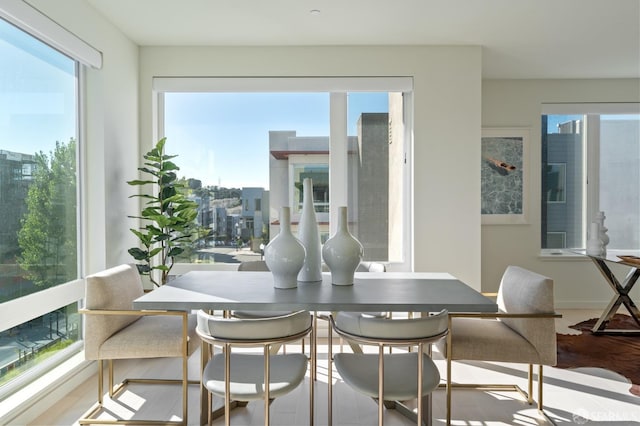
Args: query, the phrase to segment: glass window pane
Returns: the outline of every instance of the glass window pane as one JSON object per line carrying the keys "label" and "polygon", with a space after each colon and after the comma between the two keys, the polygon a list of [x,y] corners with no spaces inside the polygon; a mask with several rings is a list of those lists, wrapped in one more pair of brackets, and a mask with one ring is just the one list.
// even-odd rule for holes
{"label": "glass window pane", "polygon": [[77,90],[75,62],[0,19],[0,132],[3,136],[0,146],[0,213],[4,219],[0,223],[0,257],[5,273],[0,276],[0,300],[8,300],[77,278],[76,209],[76,157],[75,153]]}
{"label": "glass window pane", "polygon": [[[164,134],[167,138],[167,152],[178,155],[175,161],[181,169],[180,174],[189,185],[188,195],[200,205],[199,223],[202,237],[179,262],[235,263],[260,254],[260,244],[267,244],[270,235],[279,233],[279,211],[282,206],[291,206],[292,231],[297,232],[302,199],[302,180],[311,176],[314,186],[313,198],[322,242],[330,236],[329,215],[332,191],[329,187],[329,161],[332,144],[330,137],[330,92],[296,93],[228,93],[204,92],[200,93],[164,93]],[[405,163],[403,94],[387,92],[347,93],[347,166],[347,175],[338,177],[340,193],[346,193],[348,198],[350,229],[365,245],[365,260],[404,262],[404,213]]]}
{"label": "glass window pane", "polygon": [[[542,248],[557,248],[560,243],[569,248],[585,248],[586,227],[585,219],[602,210],[606,216],[605,225],[608,229],[609,249],[640,249],[640,194],[637,189],[640,184],[640,115],[587,114],[583,115],[543,115],[542,156],[543,160],[542,189]],[[598,161],[587,161],[586,152],[592,153]],[[587,176],[599,177],[587,185]],[[586,205],[592,205],[596,211],[590,212],[586,211]],[[587,171],[588,163],[594,170]],[[557,237],[562,235],[562,241]]]}
{"label": "glass window pane", "polygon": [[599,194],[600,210],[605,212],[606,217],[605,224],[610,241],[607,248],[612,249],[640,249],[640,243],[640,166],[640,115],[600,115],[600,175]]}
{"label": "glass window pane", "polygon": [[[557,248],[559,238],[553,236],[562,235],[562,243],[569,248],[584,248],[583,204],[584,200],[585,178],[583,167],[585,152],[585,146],[583,126],[584,120],[582,115],[543,115],[542,161],[543,173],[542,193],[546,195],[542,199],[542,248]],[[559,195],[560,175],[560,168],[564,169],[565,182],[562,190],[564,202],[554,202]]]}
{"label": "glass window pane", "polygon": [[0,333],[0,386],[4,385],[26,371],[82,338],[82,320],[77,308],[77,302],[41,316],[35,319]]}
{"label": "glass window pane", "polygon": [[329,213],[329,168],[328,164],[298,164],[293,164],[293,201],[293,214],[301,214],[303,201],[303,182],[306,177],[312,179],[313,189],[313,197],[314,209],[317,213]]}
{"label": "glass window pane", "polygon": [[[0,153],[0,239],[0,303],[19,298],[78,278],[77,218],[78,214],[76,177],[77,163],[76,151],[78,98],[77,63],[19,29],[0,19]],[[47,356],[81,338],[77,307],[73,304],[8,330],[0,330],[0,383],[5,383]],[[42,313],[43,307],[29,306],[30,314],[37,316]]]}
{"label": "glass window pane", "polygon": [[547,232],[547,248],[567,248],[566,243],[566,233],[562,232]]}
{"label": "glass window pane", "polygon": [[[200,241],[180,262],[233,263],[260,258],[260,244],[267,244],[270,235],[279,233],[278,221],[280,206],[292,206],[293,232],[297,229],[299,193],[295,193],[295,183],[300,174],[311,173],[317,178],[317,190],[319,215],[325,207],[321,203],[328,203],[328,178],[323,184],[321,176],[328,174],[329,124],[329,93],[165,93],[164,133],[167,138],[166,152],[179,155],[174,160],[180,168],[180,175],[188,182],[197,181],[188,190],[189,196],[199,204],[198,222],[202,229]],[[328,234],[328,216],[321,230]]]}
{"label": "glass window pane", "polygon": [[374,92],[357,93],[349,92],[348,99],[349,187],[349,219],[351,231],[364,246],[364,261],[402,261],[403,199],[404,155],[403,98],[401,93]]}
{"label": "glass window pane", "polygon": [[546,179],[547,187],[546,185],[547,201],[549,203],[562,203],[566,202],[566,164],[562,163],[547,163],[546,172]]}

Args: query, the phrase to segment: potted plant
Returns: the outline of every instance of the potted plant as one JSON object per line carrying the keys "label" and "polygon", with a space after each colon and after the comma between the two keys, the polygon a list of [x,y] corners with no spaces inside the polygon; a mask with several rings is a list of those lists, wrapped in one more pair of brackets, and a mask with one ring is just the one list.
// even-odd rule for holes
{"label": "potted plant", "polygon": [[[197,214],[197,204],[187,199],[185,195],[178,190],[185,186],[179,183],[176,173],[180,168],[171,159],[178,156],[165,154],[164,150],[166,138],[162,138],[153,148],[142,157],[146,160],[143,167],[138,168],[142,173],[152,176],[147,180],[134,180],[126,182],[133,186],[151,186],[151,193],[139,193],[129,197],[142,197],[146,201],[139,216],[128,216],[142,221],[140,229],[130,229],[139,239],[141,247],[131,247],[128,251],[138,263],[137,267],[141,275],[148,275],[155,286],[159,286],[166,283],[170,271],[173,266],[175,257],[183,253],[185,244],[189,243],[192,237],[197,231],[195,221]],[[159,279],[157,274],[153,274],[154,269],[159,272]]]}

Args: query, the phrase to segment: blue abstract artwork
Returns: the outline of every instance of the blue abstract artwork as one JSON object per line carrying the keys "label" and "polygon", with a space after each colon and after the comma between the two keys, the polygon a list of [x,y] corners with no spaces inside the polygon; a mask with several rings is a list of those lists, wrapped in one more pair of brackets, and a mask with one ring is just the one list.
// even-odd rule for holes
{"label": "blue abstract artwork", "polygon": [[481,175],[481,214],[486,215],[523,215],[523,147],[524,141],[523,137],[483,137],[481,150],[482,154]]}

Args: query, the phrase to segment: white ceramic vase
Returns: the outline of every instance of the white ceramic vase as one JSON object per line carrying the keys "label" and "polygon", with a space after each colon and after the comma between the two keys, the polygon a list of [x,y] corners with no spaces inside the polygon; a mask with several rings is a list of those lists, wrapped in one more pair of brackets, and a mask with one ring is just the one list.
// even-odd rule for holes
{"label": "white ceramic vase", "polygon": [[338,228],[335,234],[325,242],[322,251],[322,256],[331,273],[332,284],[337,285],[353,285],[354,281],[354,274],[363,257],[363,246],[348,230],[347,207],[339,207]]}
{"label": "white ceramic vase", "polygon": [[290,207],[282,207],[280,215],[280,231],[278,235],[272,239],[265,248],[265,261],[271,272],[274,279],[274,287],[282,289],[297,288],[297,276],[304,262],[305,256],[305,250],[303,244],[291,233],[290,216]]}
{"label": "white ceramic vase", "polygon": [[322,280],[321,268],[322,260],[321,244],[317,221],[313,201],[313,186],[311,177],[303,179],[303,204],[298,227],[298,238],[305,248],[306,255],[304,263],[297,277],[298,281],[303,282],[314,282]]}

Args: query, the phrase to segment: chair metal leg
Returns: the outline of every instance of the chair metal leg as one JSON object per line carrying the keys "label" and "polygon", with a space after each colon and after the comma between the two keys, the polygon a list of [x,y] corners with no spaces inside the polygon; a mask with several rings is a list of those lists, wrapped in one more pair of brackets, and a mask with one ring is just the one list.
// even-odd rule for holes
{"label": "chair metal leg", "polygon": [[[113,376],[113,360],[109,359],[108,362],[108,378],[109,394],[110,398],[114,398],[113,397],[116,392],[115,390],[114,392],[114,386],[113,381],[114,383]],[[121,387],[120,385],[118,391]]]}
{"label": "chair metal leg", "polygon": [[98,360],[98,402],[101,406],[103,403],[103,387],[104,377],[103,360]]}
{"label": "chair metal leg", "polygon": [[543,410],[543,366],[539,364],[538,381],[538,410],[542,412]]}
{"label": "chair metal leg", "polygon": [[332,426],[332,391],[333,385],[332,374],[333,352],[332,345],[333,347],[332,336],[332,332],[331,325],[329,325],[328,342],[328,373],[327,371],[328,379],[328,426]]}
{"label": "chair metal leg", "polygon": [[[422,426],[423,412],[423,360],[423,356],[424,344],[420,343],[418,347],[418,365],[417,369],[418,375],[417,403],[417,411],[418,409],[417,418],[417,425]],[[431,415],[431,413],[428,414]]]}
{"label": "chair metal leg", "polygon": [[[452,349],[451,351],[452,340],[451,333],[449,333],[446,338],[446,345],[447,350],[446,363],[446,373],[447,377],[446,386],[446,425],[448,426],[451,424],[452,410],[452,382],[451,378],[452,372],[451,365],[452,367]],[[451,318],[449,318],[449,330],[451,330]]]}
{"label": "chair metal leg", "polygon": [[183,367],[182,393],[183,415],[183,420],[185,425],[189,424],[188,423],[188,383],[189,385],[188,376],[188,356],[185,354],[182,361]]}
{"label": "chair metal leg", "polygon": [[265,345],[264,350],[264,395],[265,399],[264,418],[265,416],[264,425],[269,426],[270,422],[270,400],[269,396],[270,390],[270,354],[269,345]]}
{"label": "chair metal leg", "polygon": [[314,381],[317,379],[317,367],[316,360],[313,359],[314,356],[317,356],[317,312],[314,312],[312,320],[313,322],[312,332],[312,336],[310,341],[312,361],[311,366],[311,380]]}
{"label": "chair metal leg", "polygon": [[311,342],[315,342],[317,338],[316,334],[316,330],[313,326],[311,330],[310,340],[310,354],[311,362],[310,387],[309,391],[310,393],[310,403],[309,407],[310,415],[309,425],[312,426],[314,425],[314,407],[315,397],[314,393],[315,387],[315,381],[312,373],[316,370],[317,357],[316,353],[317,349],[316,345]]}
{"label": "chair metal leg", "polygon": [[381,343],[379,346],[378,361],[378,425],[383,426],[384,404],[384,347]]}
{"label": "chair metal leg", "polygon": [[115,424],[126,425],[187,425],[187,414],[188,406],[187,402],[188,388],[188,384],[200,384],[200,381],[189,381],[187,373],[188,357],[185,356],[183,363],[183,378],[179,380],[173,379],[126,379],[114,386],[114,373],[113,360],[107,360],[107,370],[110,398],[114,397],[131,383],[156,384],[182,384],[183,419],[179,421],[151,420],[104,420],[93,418],[104,408],[104,360],[97,360],[98,366],[98,396],[97,403],[92,406],[77,422],[82,425],[98,424],[111,425]]}
{"label": "chair metal leg", "polygon": [[[207,424],[208,426],[212,426],[213,416],[212,410],[213,408],[213,395],[209,392],[207,392],[207,404],[206,402],[207,408]],[[202,425],[202,420],[201,423]]]}
{"label": "chair metal leg", "polygon": [[230,390],[230,367],[231,349],[228,343],[224,345],[225,369],[225,399],[224,403],[225,409],[225,425],[230,426],[230,413],[231,409]]}
{"label": "chair metal leg", "polygon": [[[450,426],[452,413],[451,404],[451,393],[453,387],[465,389],[506,391],[518,391],[527,401],[531,406],[534,401],[532,396],[533,392],[533,364],[528,364],[528,393],[521,389],[517,384],[452,384],[451,379],[451,353],[448,349],[451,343],[447,340],[447,359],[446,372],[447,376],[445,388],[446,388],[446,424]],[[543,401],[543,365],[538,365],[538,385],[537,406],[538,410],[551,424],[555,425],[555,423],[544,410]],[[442,388],[441,384],[438,388]]]}
{"label": "chair metal leg", "polygon": [[529,363],[528,368],[528,390],[527,394],[528,396],[527,400],[530,405],[533,404],[533,365]]}

